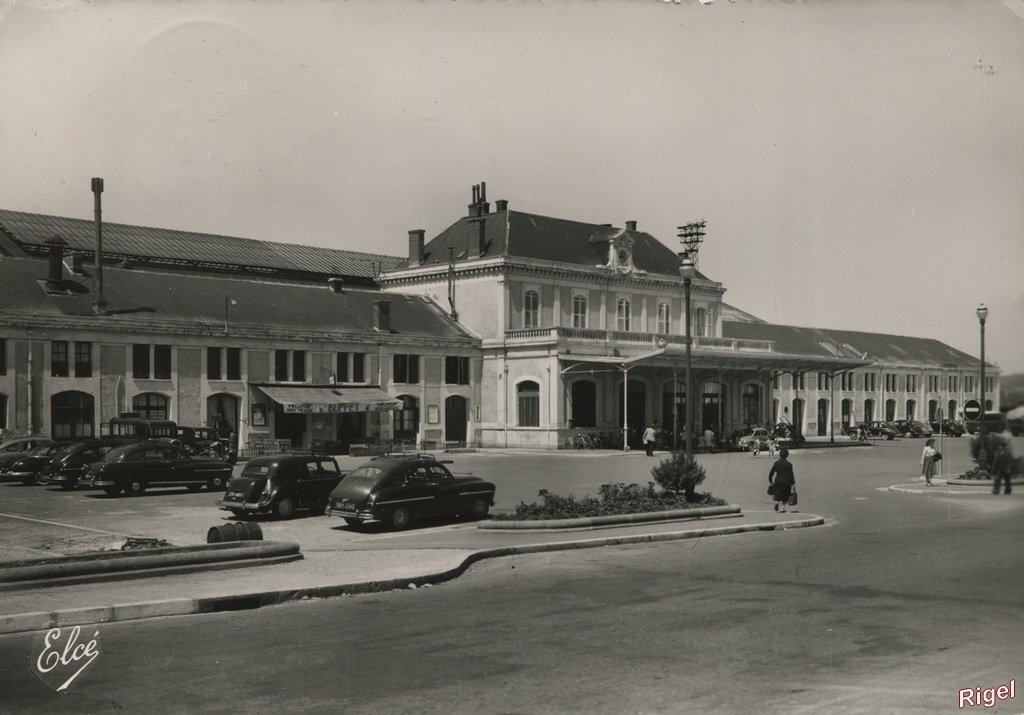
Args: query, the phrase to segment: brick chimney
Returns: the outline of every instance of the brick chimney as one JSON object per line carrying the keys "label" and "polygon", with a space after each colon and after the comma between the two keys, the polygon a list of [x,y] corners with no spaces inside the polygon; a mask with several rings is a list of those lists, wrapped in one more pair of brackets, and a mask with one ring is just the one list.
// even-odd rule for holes
{"label": "brick chimney", "polygon": [[424,256],[425,230],[422,229],[408,230],[409,250],[409,264],[412,266],[417,266],[423,263]]}
{"label": "brick chimney", "polygon": [[390,323],[390,300],[382,299],[373,300],[373,329],[379,332],[390,332],[391,328]]}
{"label": "brick chimney", "polygon": [[625,222],[626,230],[634,233],[637,229],[637,220],[630,220]]}
{"label": "brick chimney", "polygon": [[486,183],[482,182],[472,187],[473,191],[473,202],[468,207],[468,215],[471,217],[481,217],[489,213],[489,204],[486,200]]}

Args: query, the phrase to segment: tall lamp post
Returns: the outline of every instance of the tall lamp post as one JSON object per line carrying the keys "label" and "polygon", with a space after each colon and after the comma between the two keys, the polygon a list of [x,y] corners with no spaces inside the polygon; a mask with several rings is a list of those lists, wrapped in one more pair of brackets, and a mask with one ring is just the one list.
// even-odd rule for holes
{"label": "tall lamp post", "polygon": [[692,459],[693,409],[693,393],[691,375],[692,362],[691,349],[691,282],[697,271],[693,258],[696,254],[705,234],[705,220],[692,223],[678,227],[679,232],[678,236],[684,247],[679,273],[683,280],[684,290],[685,338],[685,419],[684,423],[685,435],[685,453],[688,459]]}
{"label": "tall lamp post", "polygon": [[980,325],[980,394],[981,410],[979,427],[979,431],[982,448],[984,450],[984,445],[986,426],[985,419],[986,411],[985,358],[985,324],[988,313],[988,309],[984,304],[980,304],[976,310]]}

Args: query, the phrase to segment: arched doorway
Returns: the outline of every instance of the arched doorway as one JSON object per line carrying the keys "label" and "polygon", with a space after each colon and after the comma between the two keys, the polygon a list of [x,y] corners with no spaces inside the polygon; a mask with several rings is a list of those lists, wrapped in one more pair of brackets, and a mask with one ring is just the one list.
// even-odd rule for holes
{"label": "arched doorway", "polygon": [[467,400],[459,395],[452,395],[445,399],[445,442],[457,442],[461,446],[465,446],[467,433]]}
{"label": "arched doorway", "polygon": [[304,446],[307,418],[307,414],[285,412],[283,407],[275,402],[274,409],[274,431],[275,439],[289,440],[292,447],[299,448]]}
{"label": "arched doorway", "polygon": [[239,398],[233,395],[225,393],[218,393],[207,398],[207,413],[206,426],[228,431],[238,434],[238,413]]}
{"label": "arched doorway", "polygon": [[848,399],[844,399],[841,403],[841,421],[844,432],[851,426],[853,419],[853,409],[852,400]]}
{"label": "arched doorway", "polygon": [[54,394],[51,398],[51,436],[55,439],[70,439],[94,436],[94,400],[93,395],[79,391],[66,391]]}
{"label": "arched doorway", "polygon": [[792,416],[791,418],[793,430],[798,434],[803,434],[804,416],[804,400],[800,398],[793,399],[791,404]]}
{"label": "arched doorway", "polygon": [[721,385],[717,382],[707,382],[703,386],[701,413],[701,427],[705,432],[709,427],[713,430],[718,438],[722,437],[724,417],[724,393]]}
{"label": "arched doorway", "polygon": [[596,408],[597,390],[596,384],[590,380],[578,380],[570,385],[570,426],[576,428],[591,428],[596,427],[596,418],[597,412]]}
{"label": "arched doorway", "polygon": [[896,400],[892,399],[888,399],[885,404],[885,421],[890,422],[896,419]]}
{"label": "arched doorway", "polygon": [[906,402],[906,420],[916,420],[916,401],[912,399],[908,399]]}
{"label": "arched doorway", "polygon": [[825,436],[828,434],[829,412],[829,401],[826,399],[819,399],[817,403],[817,436]]}
{"label": "arched doorway", "polygon": [[147,392],[135,395],[132,399],[132,412],[137,413],[142,419],[161,420],[168,420],[168,398],[158,393]]}
{"label": "arched doorway", "polygon": [[956,400],[949,400],[948,405],[948,411],[945,418],[952,420],[956,420],[958,417],[957,411],[958,405]]}
{"label": "arched doorway", "polygon": [[742,419],[744,426],[750,427],[761,423],[761,386],[756,383],[746,383],[742,389]]}
{"label": "arched doorway", "polygon": [[863,417],[862,422],[871,422],[874,418],[874,406],[875,404],[873,399],[865,399],[863,406]]}
{"label": "arched doorway", "polygon": [[928,407],[928,418],[929,422],[933,422],[936,418],[936,414],[939,404],[937,400],[929,400]]}

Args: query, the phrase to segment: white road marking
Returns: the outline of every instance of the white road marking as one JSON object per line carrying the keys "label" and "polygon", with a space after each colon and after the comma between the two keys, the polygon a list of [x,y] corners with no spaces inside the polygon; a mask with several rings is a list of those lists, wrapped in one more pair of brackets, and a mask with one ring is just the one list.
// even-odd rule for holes
{"label": "white road marking", "polygon": [[0,517],[4,517],[44,524],[57,526],[117,536],[129,536],[125,534],[76,525],[39,519],[29,517],[20,515],[4,513],[0,513]]}

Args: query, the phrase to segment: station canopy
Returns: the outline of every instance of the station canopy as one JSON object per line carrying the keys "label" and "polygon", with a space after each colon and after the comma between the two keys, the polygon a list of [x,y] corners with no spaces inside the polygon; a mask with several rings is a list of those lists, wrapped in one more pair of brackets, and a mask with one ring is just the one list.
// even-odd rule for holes
{"label": "station canopy", "polygon": [[354,387],[331,385],[310,385],[254,384],[257,388],[282,407],[285,413],[338,413],[394,411],[402,406],[402,401],[388,394],[376,386]]}

